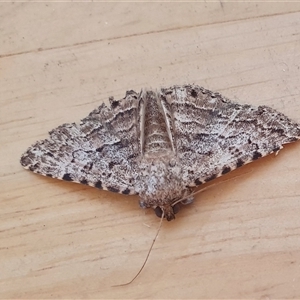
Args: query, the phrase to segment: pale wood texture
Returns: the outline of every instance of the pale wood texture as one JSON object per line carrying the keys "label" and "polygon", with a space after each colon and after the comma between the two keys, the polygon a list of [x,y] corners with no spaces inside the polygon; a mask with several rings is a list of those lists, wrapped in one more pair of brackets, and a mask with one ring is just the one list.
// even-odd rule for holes
{"label": "pale wood texture", "polygon": [[187,83],[195,83],[219,92],[234,100],[255,105],[265,104],[278,109],[300,123],[300,3],[271,3],[249,2],[245,3],[207,2],[196,3],[0,3],[0,72],[1,116],[0,287],[0,298],[270,298],[300,298],[300,142],[288,146],[277,155],[273,155],[246,166],[219,180],[219,184],[197,196],[197,201],[181,211],[174,222],[164,222],[148,263],[138,279],[129,286],[112,288],[111,286],[129,281],[140,268],[156,232],[159,220],[153,213],[138,208],[137,197],[128,197],[36,175],[22,169],[19,158],[29,145],[39,139],[46,137],[49,130],[63,123],[78,121],[111,96],[122,97],[127,90]]}

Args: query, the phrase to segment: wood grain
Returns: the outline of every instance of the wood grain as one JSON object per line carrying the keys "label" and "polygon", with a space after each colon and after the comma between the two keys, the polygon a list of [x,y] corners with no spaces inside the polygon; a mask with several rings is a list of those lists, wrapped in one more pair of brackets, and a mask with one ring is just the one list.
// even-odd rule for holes
{"label": "wood grain", "polygon": [[232,100],[255,105],[265,104],[277,109],[300,123],[300,42],[300,3],[222,2],[198,3],[1,3],[0,78],[1,123],[0,148],[1,163],[0,178],[1,191],[0,202],[0,298],[261,298],[300,298],[300,143],[289,145],[276,156],[270,156],[242,168],[218,180],[217,185],[199,195],[196,202],[182,210],[174,222],[164,222],[148,263],[139,278],[129,286],[114,288],[110,286],[129,281],[136,273],[143,262],[160,221],[153,213],[139,208],[137,197],[128,197],[35,175],[22,169],[18,158],[29,145],[39,139],[46,137],[49,130],[63,123],[78,121],[110,96],[122,97],[126,90],[189,83],[195,83],[220,92]]}

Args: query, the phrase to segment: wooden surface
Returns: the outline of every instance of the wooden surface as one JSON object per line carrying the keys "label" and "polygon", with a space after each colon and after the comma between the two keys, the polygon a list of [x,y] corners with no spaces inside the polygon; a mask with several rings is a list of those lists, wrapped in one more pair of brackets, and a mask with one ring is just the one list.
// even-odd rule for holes
{"label": "wooden surface", "polygon": [[129,281],[136,274],[144,260],[160,221],[151,211],[139,209],[137,197],[127,197],[75,184],[42,177],[23,170],[19,162],[20,155],[35,141],[46,137],[49,130],[63,123],[78,121],[111,96],[122,97],[127,90],[187,83],[195,83],[219,92],[234,100],[255,105],[265,104],[278,109],[300,123],[300,3],[266,3],[260,2],[232,3],[220,2],[209,3],[0,3],[0,72],[1,130],[0,272],[0,298],[256,298],[261,299],[284,298],[300,298],[300,143],[289,145],[276,156],[272,155],[242,168],[219,180],[219,184],[197,196],[195,203],[182,210],[173,222],[164,222],[146,267],[133,284],[123,287],[110,287]]}

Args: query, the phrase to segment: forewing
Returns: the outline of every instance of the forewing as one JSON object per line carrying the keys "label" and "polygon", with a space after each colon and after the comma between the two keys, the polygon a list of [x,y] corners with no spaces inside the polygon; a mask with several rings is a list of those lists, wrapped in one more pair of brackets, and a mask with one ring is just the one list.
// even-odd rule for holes
{"label": "forewing", "polygon": [[97,109],[91,112],[85,119],[81,120],[80,124],[64,124],[51,131],[49,138],[36,143],[27,150],[21,157],[21,164],[27,169],[39,174],[68,181],[71,181],[125,194],[136,194],[134,190],[137,164],[136,161],[139,154],[139,146],[137,134],[137,108],[138,104],[137,95],[133,90],[126,94],[125,99],[117,100],[110,99],[110,107],[102,105]]}
{"label": "forewing", "polygon": [[215,93],[198,86],[175,86],[168,89],[162,89],[162,96],[169,105],[172,114],[177,155],[184,169],[183,178],[188,186],[194,186],[209,181],[241,166],[273,152],[278,152],[284,144],[295,141],[300,138],[300,126],[292,121],[287,117],[271,108],[264,106],[255,107],[248,105],[237,104]]}

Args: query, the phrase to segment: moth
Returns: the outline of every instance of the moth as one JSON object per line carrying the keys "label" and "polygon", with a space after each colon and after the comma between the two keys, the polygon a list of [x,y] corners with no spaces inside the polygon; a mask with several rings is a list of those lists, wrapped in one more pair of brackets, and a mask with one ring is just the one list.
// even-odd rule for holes
{"label": "moth", "polygon": [[174,86],[155,90],[145,89],[138,93],[132,90],[128,91],[123,99],[117,100],[110,98],[110,106],[102,104],[79,123],[64,124],[52,130],[49,138],[35,143],[21,156],[21,163],[23,167],[41,175],[82,184],[127,195],[139,195],[141,208],[153,208],[158,217],[162,215],[169,221],[174,219],[180,203],[186,204],[193,201],[193,192],[195,188],[235,169],[281,149],[284,144],[294,142],[300,138],[300,125],[292,121],[285,115],[267,106],[254,107],[250,105],[235,103],[220,95],[197,85]]}

